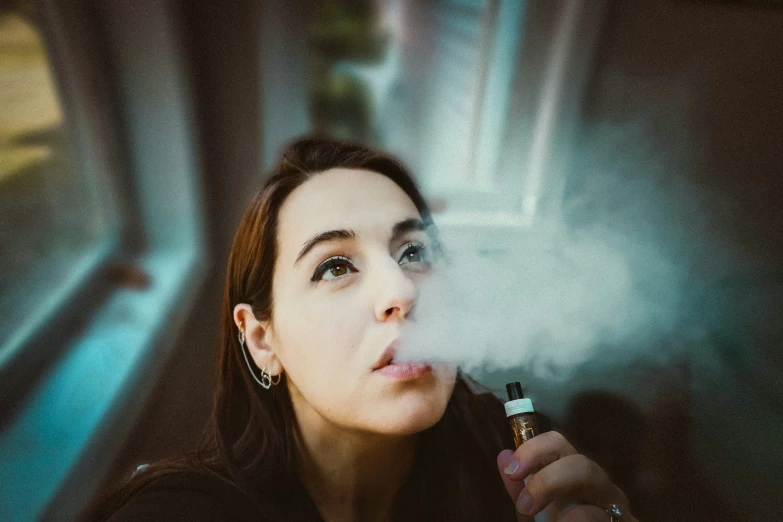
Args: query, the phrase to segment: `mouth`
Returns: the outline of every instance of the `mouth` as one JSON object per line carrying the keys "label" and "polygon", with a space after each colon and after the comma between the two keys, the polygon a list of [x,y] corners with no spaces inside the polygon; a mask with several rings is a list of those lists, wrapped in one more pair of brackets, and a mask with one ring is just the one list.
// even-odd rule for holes
{"label": "mouth", "polygon": [[395,360],[396,353],[396,349],[392,343],[383,353],[372,370],[374,373],[397,380],[410,380],[430,374],[432,371],[431,365],[424,363],[418,363],[404,362]]}
{"label": "mouth", "polygon": [[395,341],[387,347],[381,355],[372,370],[373,371],[379,370],[388,365],[393,364],[396,353],[396,348],[394,344],[397,341]]}

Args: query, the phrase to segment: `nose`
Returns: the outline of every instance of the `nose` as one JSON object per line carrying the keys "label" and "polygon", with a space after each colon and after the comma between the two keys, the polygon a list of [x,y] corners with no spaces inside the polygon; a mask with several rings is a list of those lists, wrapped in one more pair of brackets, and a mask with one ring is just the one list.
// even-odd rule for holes
{"label": "nose", "polygon": [[415,283],[395,261],[391,260],[377,271],[375,285],[375,311],[376,319],[383,322],[395,319],[400,320],[406,318],[414,307],[418,293],[418,289]]}

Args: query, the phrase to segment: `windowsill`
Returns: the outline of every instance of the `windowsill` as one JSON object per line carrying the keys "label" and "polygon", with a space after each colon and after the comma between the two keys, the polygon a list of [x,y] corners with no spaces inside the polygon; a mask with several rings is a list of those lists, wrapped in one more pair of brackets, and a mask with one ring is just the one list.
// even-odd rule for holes
{"label": "windowsill", "polygon": [[[67,277],[61,283],[49,273],[55,271],[45,263],[31,268],[31,272],[37,270],[25,285],[27,292],[14,300],[14,306],[23,310],[32,309],[32,313],[26,313],[19,317],[5,316],[4,320],[12,322],[14,327],[7,339],[0,339],[0,368],[2,368],[19,356],[21,351],[27,346],[33,333],[44,327],[68,301],[77,289],[81,287],[90,279],[101,264],[105,263],[111,253],[116,250],[117,240],[112,237],[97,244],[71,263]],[[42,299],[30,293],[30,288],[47,288],[46,298]],[[37,308],[33,308],[32,304],[24,301],[33,299],[37,302]],[[0,327],[0,336],[6,333]]]}
{"label": "windowsill", "polygon": [[[139,267],[151,276],[151,285],[143,290],[120,289],[112,295],[86,326],[82,335],[66,350],[65,354],[32,391],[0,435],[0,476],[15,479],[5,481],[0,491],[0,520],[36,520],[41,518],[54,498],[70,493],[61,489],[87,451],[100,446],[109,456],[123,440],[120,434],[134,421],[129,411],[140,408],[172,345],[170,336],[184,320],[201,284],[205,271],[197,251],[190,249],[176,252],[154,252],[138,260]],[[109,459],[103,458],[93,465],[93,477],[84,477],[79,486],[88,490],[101,475],[95,466],[107,466]]]}

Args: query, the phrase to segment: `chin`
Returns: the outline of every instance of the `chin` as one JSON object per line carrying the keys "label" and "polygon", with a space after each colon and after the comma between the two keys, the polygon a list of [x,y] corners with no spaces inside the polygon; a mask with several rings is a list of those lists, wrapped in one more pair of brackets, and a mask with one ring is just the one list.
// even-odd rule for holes
{"label": "chin", "polygon": [[411,435],[425,430],[436,424],[443,416],[449,401],[451,387],[448,391],[436,388],[428,391],[412,391],[389,400],[388,404],[375,409],[375,416],[379,426],[379,431],[389,434],[404,435]]}

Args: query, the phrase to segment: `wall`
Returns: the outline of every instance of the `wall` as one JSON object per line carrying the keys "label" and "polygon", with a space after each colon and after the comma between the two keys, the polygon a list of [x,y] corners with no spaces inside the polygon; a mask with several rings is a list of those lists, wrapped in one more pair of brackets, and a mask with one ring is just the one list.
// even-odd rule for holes
{"label": "wall", "polygon": [[[683,391],[677,399],[676,387],[663,394],[665,407],[657,411],[686,416],[678,445],[662,436],[657,447],[673,460],[681,459],[682,467],[671,465],[668,471],[679,474],[678,491],[660,499],[673,508],[666,514],[649,507],[656,519],[678,519],[689,511],[695,519],[779,519],[783,513],[783,462],[779,456],[783,426],[781,411],[783,369],[780,302],[783,267],[782,215],[783,115],[783,9],[774,3],[732,2],[679,2],[658,0],[614,2],[610,5],[592,82],[586,94],[581,147],[574,160],[569,187],[571,219],[578,226],[608,218],[645,220],[645,239],[660,244],[687,269],[681,287],[685,317],[675,333],[660,341],[666,351],[682,353],[680,362],[665,365]],[[615,378],[627,370],[614,368]],[[673,506],[680,501],[679,516]]]}

